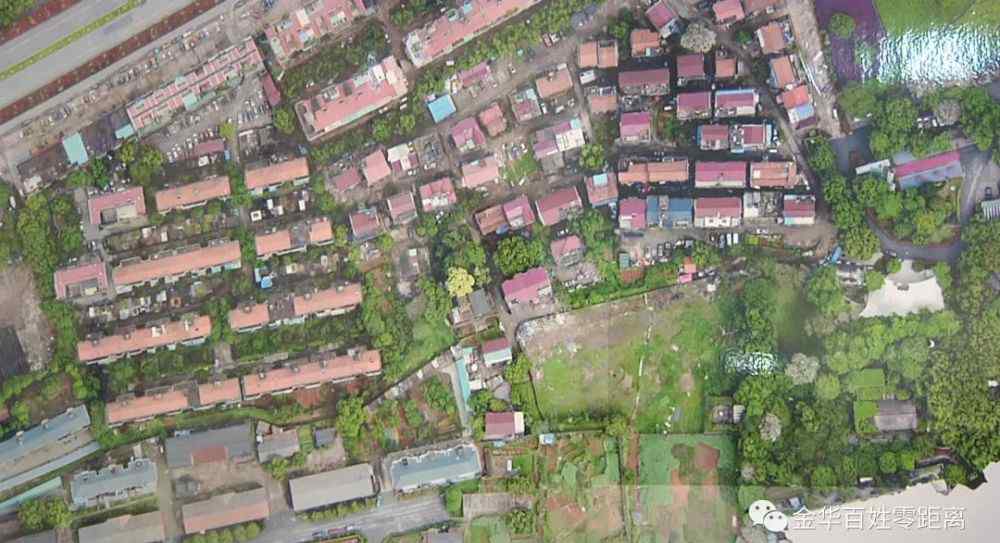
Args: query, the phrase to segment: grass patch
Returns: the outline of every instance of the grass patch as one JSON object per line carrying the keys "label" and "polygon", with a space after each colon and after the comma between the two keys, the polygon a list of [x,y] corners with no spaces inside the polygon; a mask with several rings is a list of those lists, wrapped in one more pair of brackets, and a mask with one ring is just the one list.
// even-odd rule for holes
{"label": "grass patch", "polygon": [[801,271],[791,266],[779,266],[777,276],[781,278],[777,283],[776,293],[775,326],[777,334],[779,351],[788,355],[800,352],[812,354],[818,353],[821,347],[819,341],[814,338],[808,337],[803,330],[805,322],[813,315],[815,310],[806,298],[803,286],[805,279]]}
{"label": "grass patch", "polygon": [[503,174],[504,180],[512,184],[517,182],[521,179],[533,175],[539,171],[540,166],[531,149],[520,158],[506,165]]}
{"label": "grass patch", "polygon": [[404,370],[404,375],[421,367],[455,343],[456,339],[452,329],[447,322],[442,321],[438,323],[431,322],[426,319],[420,319],[414,323],[412,334],[412,342],[408,347],[403,358]]}
{"label": "grass patch", "polygon": [[0,73],[0,80],[4,80],[37,63],[114,20],[140,5],[145,0],[128,0],[125,4],[64,36],[31,56],[9,67]]}
{"label": "grass patch", "polygon": [[501,518],[493,517],[483,517],[472,521],[469,527],[466,543],[510,543],[511,539],[510,531]]}
{"label": "grass patch", "polygon": [[878,412],[878,404],[874,401],[855,401],[853,404],[853,410],[854,422],[856,431],[863,433],[867,432],[873,424],[871,420]]}
{"label": "grass patch", "polygon": [[577,344],[574,352],[559,350],[541,363],[542,378],[534,382],[542,412],[545,416],[561,419],[587,413],[622,413],[631,418],[639,432],[657,432],[665,430],[687,433],[697,433],[703,430],[703,379],[697,367],[717,363],[721,342],[718,335],[720,317],[716,308],[702,298],[674,302],[657,313],[622,312],[616,315],[604,332],[614,338],[608,344],[590,347]]}
{"label": "grass patch", "polygon": [[885,374],[883,370],[878,368],[871,368],[853,372],[849,376],[847,382],[847,389],[856,399],[872,401],[881,400],[884,396],[886,385]]}

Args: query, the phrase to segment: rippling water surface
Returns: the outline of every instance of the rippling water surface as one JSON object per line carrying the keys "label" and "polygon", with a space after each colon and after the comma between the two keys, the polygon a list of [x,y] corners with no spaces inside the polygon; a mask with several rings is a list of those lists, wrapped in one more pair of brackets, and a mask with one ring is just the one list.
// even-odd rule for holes
{"label": "rippling water surface", "polygon": [[1000,75],[1000,31],[968,26],[950,26],[926,31],[887,35],[880,39],[877,47],[868,56],[862,51],[855,60],[865,65],[864,73],[873,74],[878,80],[889,83],[947,84],[962,81],[989,79]]}

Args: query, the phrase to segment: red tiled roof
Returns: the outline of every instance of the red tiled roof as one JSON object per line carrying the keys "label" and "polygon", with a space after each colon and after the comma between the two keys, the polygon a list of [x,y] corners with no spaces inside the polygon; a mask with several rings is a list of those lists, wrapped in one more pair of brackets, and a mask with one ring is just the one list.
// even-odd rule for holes
{"label": "red tiled roof", "polygon": [[716,56],[715,67],[715,74],[716,78],[731,78],[736,76],[738,67],[736,58]]}
{"label": "red tiled roof", "polygon": [[308,177],[310,173],[307,158],[301,157],[264,167],[246,171],[245,178],[245,184],[248,189],[252,190],[265,188],[302,178]]}
{"label": "red tiled roof", "polygon": [[54,272],[54,287],[56,298],[61,300],[66,298],[69,287],[78,284],[91,281],[96,282],[96,287],[99,291],[103,291],[107,289],[109,285],[107,273],[107,268],[104,262],[100,261],[96,261],[88,264],[81,264],[61,269]]}
{"label": "red tiled roof", "polygon": [[723,91],[718,91],[715,93],[716,109],[747,107],[752,107],[757,104],[758,98],[756,92],[751,89],[739,89],[739,92]]}
{"label": "red tiled roof", "polygon": [[146,215],[143,187],[132,187],[122,191],[107,193],[92,197],[88,201],[88,207],[91,225],[98,225],[102,224],[101,213],[105,211],[132,207],[137,218]]}
{"label": "red tiled roof", "polygon": [[406,78],[395,57],[389,56],[376,65],[348,80],[329,87],[315,97],[299,101],[295,108],[303,122],[309,140],[313,140],[328,132],[350,124],[405,95],[408,89]]}
{"label": "red tiled roof", "polygon": [[201,269],[219,266],[232,262],[239,262],[241,258],[239,243],[235,241],[229,241],[221,244],[192,250],[158,258],[153,258],[132,263],[122,264],[112,269],[112,280],[116,286],[124,286],[161,278],[177,276]]}
{"label": "red tiled roof", "polygon": [[689,54],[685,55],[681,55],[677,57],[677,67],[678,77],[688,79],[705,77],[705,62],[704,55],[700,54]]}
{"label": "red tiled roof", "polygon": [[741,161],[697,161],[695,165],[695,183],[715,183],[738,182],[746,183],[747,171],[747,162]]}
{"label": "red tiled roof", "polygon": [[468,88],[486,81],[492,74],[488,61],[483,61],[469,69],[458,72],[457,76],[463,88]]}
{"label": "red tiled roof", "polygon": [[482,210],[476,213],[475,219],[480,231],[484,235],[491,234],[507,226],[506,218],[501,205],[496,205]]}
{"label": "red tiled roof", "polygon": [[262,326],[270,322],[270,315],[267,302],[250,305],[242,305],[235,308],[230,311],[228,317],[229,323],[232,329],[238,331],[249,328]]}
{"label": "red tiled roof", "polygon": [[775,188],[779,187],[788,188],[794,187],[797,183],[797,167],[795,161],[774,161],[770,162],[752,162],[750,166],[750,185],[754,188]]}
{"label": "red tiled roof", "polygon": [[726,142],[728,146],[729,136],[729,125],[721,125],[713,124],[711,125],[703,125],[699,127],[699,135],[702,142],[710,143],[719,142]]}
{"label": "red tiled roof", "polygon": [[502,208],[507,221],[513,228],[521,228],[534,224],[535,218],[530,201],[526,195],[521,196],[503,204]]}
{"label": "red tiled roof", "polygon": [[270,233],[255,235],[255,245],[257,256],[262,257],[270,255],[279,252],[288,250],[292,248],[291,229],[282,229]]}
{"label": "red tiled roof", "polygon": [[131,332],[124,332],[94,340],[86,340],[78,342],[77,346],[78,356],[81,362],[88,363],[106,358],[207,337],[211,333],[212,325],[208,316],[199,316],[190,321],[172,321],[159,326],[153,326],[137,329]]}
{"label": "red tiled roof", "polygon": [[632,29],[630,36],[630,45],[633,56],[643,56],[648,49],[660,49],[660,34],[654,31],[642,28]]}
{"label": "red tiled roof", "polygon": [[480,350],[485,354],[503,351],[511,349],[511,342],[505,337],[501,337],[483,342]]}
{"label": "red tiled roof", "polygon": [[196,182],[165,189],[155,192],[155,198],[157,211],[163,213],[173,210],[190,206],[218,198],[230,196],[230,185],[228,177],[220,176],[211,176]]}
{"label": "red tiled roof", "polygon": [[619,204],[619,222],[624,228],[627,223],[632,230],[641,230],[646,228],[646,203],[645,199],[633,197],[621,200]]}
{"label": "red tiled roof", "polygon": [[554,224],[560,221],[565,213],[571,210],[582,208],[582,203],[575,187],[568,187],[556,191],[538,200],[536,205],[541,223],[547,226]]}
{"label": "red tiled roof", "polygon": [[268,370],[242,377],[243,390],[247,397],[251,397],[329,382],[353,378],[363,375],[381,372],[382,364],[379,350],[366,350],[353,355],[342,355],[338,356],[328,353],[314,357],[311,361]]}
{"label": "red tiled roof", "polygon": [[621,114],[620,125],[620,137],[627,140],[633,138],[646,136],[649,132],[652,119],[652,115],[648,112],[630,112]]}
{"label": "red tiled roof", "polygon": [[694,214],[695,218],[711,217],[717,216],[724,216],[737,218],[742,216],[742,200],[738,197],[704,197],[700,198],[696,198],[694,204]]}
{"label": "red tiled roof", "polygon": [[547,271],[542,267],[537,267],[515,275],[512,279],[507,280],[502,283],[502,289],[504,296],[508,303],[530,303],[536,300],[540,297],[540,291],[550,287],[550,281]]}
{"label": "red tiled roof", "polygon": [[676,14],[669,8],[664,0],[660,0],[649,7],[646,11],[646,16],[649,20],[656,28],[661,30],[671,22],[677,18]]}
{"label": "red tiled roof", "polygon": [[598,114],[607,113],[617,112],[618,102],[617,94],[606,94],[602,95],[596,94],[590,94],[588,97],[589,106],[592,113]]}
{"label": "red tiled roof", "polygon": [[495,157],[491,155],[475,161],[463,163],[461,167],[462,175],[462,180],[461,185],[465,188],[475,188],[500,178],[499,164]]}
{"label": "red tiled roof", "polygon": [[182,514],[185,533],[190,535],[225,527],[268,518],[270,514],[270,507],[266,490],[262,488],[237,493],[233,492],[216,495],[206,500],[186,504],[182,506]]}
{"label": "red tiled roof", "polygon": [[262,87],[266,98],[270,107],[273,108],[281,104],[282,97],[280,92],[269,73],[266,73],[262,78]]}
{"label": "red tiled roof", "polygon": [[353,233],[356,238],[363,238],[377,232],[381,226],[381,222],[376,210],[372,209],[368,209],[350,213],[349,220]]}
{"label": "red tiled roof", "polygon": [[573,88],[573,82],[568,68],[564,67],[555,70],[554,73],[545,75],[536,79],[536,85],[539,97],[545,99],[567,92]]}
{"label": "red tiled roof", "polygon": [[553,257],[557,261],[567,255],[583,249],[584,247],[582,240],[576,235],[572,235],[553,240],[550,244],[550,250]]}
{"label": "red tiled roof", "polygon": [[456,123],[451,130],[450,134],[454,143],[459,150],[466,151],[476,147],[480,147],[486,144],[486,138],[481,129],[475,117],[468,117]]}
{"label": "red tiled roof", "polygon": [[201,156],[222,153],[225,151],[225,140],[220,138],[203,141],[197,144],[196,144],[192,150],[192,154],[195,156]]}
{"label": "red tiled roof", "polygon": [[588,200],[591,206],[595,206],[605,204],[617,200],[618,196],[617,181],[616,173],[611,172],[606,173],[606,182],[602,185],[596,184],[594,175],[586,177],[585,182]]}
{"label": "red tiled roof", "polygon": [[107,424],[114,425],[139,420],[144,420],[160,415],[182,411],[191,407],[187,392],[182,389],[173,389],[163,392],[153,393],[138,397],[125,397],[117,399],[113,402],[106,405]]}
{"label": "red tiled roof", "polygon": [[626,170],[618,172],[618,180],[623,184],[644,183],[686,182],[690,177],[688,159],[659,162],[651,162],[647,163],[631,162]]}
{"label": "red tiled roof", "polygon": [[457,202],[457,195],[450,177],[443,177],[436,180],[420,186],[419,191],[422,209],[427,212],[449,207]]}
{"label": "red tiled roof", "polygon": [[416,212],[416,205],[412,192],[408,190],[397,194],[387,199],[387,205],[389,212],[391,218],[395,221],[404,216]]}
{"label": "red tiled roof", "polygon": [[765,125],[761,124],[742,124],[736,126],[736,131],[742,138],[743,144],[744,146],[763,145],[767,143],[765,137],[766,132]]}
{"label": "red tiled roof", "polygon": [[935,155],[926,158],[915,160],[898,166],[894,169],[896,178],[900,178],[940,168],[948,164],[960,160],[960,155],[959,151],[956,150]]}
{"label": "red tiled roof", "polygon": [[578,53],[577,64],[579,68],[599,68],[604,69],[617,67],[619,59],[617,41],[611,40],[606,42],[592,41],[582,43],[579,48]]}
{"label": "red tiled roof", "polygon": [[362,172],[369,186],[375,185],[387,178],[392,174],[392,170],[387,161],[385,155],[381,149],[377,149],[365,157],[362,162]]}
{"label": "red tiled roof", "polygon": [[711,91],[700,91],[698,92],[688,92],[678,93],[677,98],[677,105],[678,111],[682,111],[711,110]]}
{"label": "red tiled roof", "polygon": [[618,77],[619,86],[622,88],[651,85],[669,85],[670,77],[669,69],[665,68],[654,68],[652,69],[625,71],[619,72]]}
{"label": "red tiled roof", "polygon": [[713,11],[718,22],[723,23],[729,23],[741,20],[746,17],[740,0],[718,0],[713,6]]}
{"label": "red tiled roof", "polygon": [[506,130],[507,126],[507,122],[502,110],[498,102],[493,102],[492,104],[477,115],[478,120],[485,128],[489,136],[494,137]]}
{"label": "red tiled roof", "polygon": [[357,283],[351,283],[346,285],[336,286],[323,290],[319,290],[308,294],[293,296],[293,302],[294,314],[299,317],[311,315],[332,310],[342,310],[355,307],[361,303],[363,298],[361,285]]}
{"label": "red tiled roof", "polygon": [[513,437],[523,433],[524,429],[523,418],[523,413],[517,412],[489,412],[485,414],[485,426],[484,439],[488,440],[503,439]]}
{"label": "red tiled roof", "polygon": [[343,192],[358,186],[362,183],[361,171],[355,167],[349,167],[338,175],[332,181],[337,190]]}
{"label": "red tiled roof", "polygon": [[779,22],[771,22],[757,30],[757,37],[764,54],[776,54],[783,50],[787,44],[783,27]]}
{"label": "red tiled roof", "polygon": [[800,196],[786,195],[783,201],[783,214],[785,217],[800,218],[814,217],[816,205],[814,197],[808,196]]}
{"label": "red tiled roof", "polygon": [[790,109],[811,103],[811,98],[807,85],[802,85],[782,93],[779,100],[786,109]]}
{"label": "red tiled roof", "polygon": [[[333,240],[333,233],[331,220],[327,217],[321,217],[313,221],[305,222],[272,232],[255,236],[255,244],[258,257],[266,257],[276,253],[292,249],[297,243],[301,246],[316,245]],[[293,240],[293,237],[300,237],[292,229],[307,230],[305,239],[299,239]]]}
{"label": "red tiled roof", "polygon": [[207,406],[222,402],[233,402],[241,400],[242,394],[240,386],[240,382],[238,378],[231,378],[229,379],[215,381],[198,385],[198,400],[199,406]]}
{"label": "red tiled roof", "polygon": [[779,89],[794,84],[797,80],[790,55],[787,55],[774,58],[770,60],[770,68],[773,75],[774,83]]}

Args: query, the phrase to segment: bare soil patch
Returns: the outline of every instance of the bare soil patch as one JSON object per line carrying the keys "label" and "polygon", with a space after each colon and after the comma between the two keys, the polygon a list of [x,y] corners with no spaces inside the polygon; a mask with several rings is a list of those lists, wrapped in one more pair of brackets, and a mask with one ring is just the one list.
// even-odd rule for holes
{"label": "bare soil patch", "polygon": [[0,327],[10,327],[14,328],[32,370],[42,369],[49,358],[51,346],[51,328],[40,307],[40,301],[36,293],[34,282],[30,271],[22,265],[8,267],[0,276]]}

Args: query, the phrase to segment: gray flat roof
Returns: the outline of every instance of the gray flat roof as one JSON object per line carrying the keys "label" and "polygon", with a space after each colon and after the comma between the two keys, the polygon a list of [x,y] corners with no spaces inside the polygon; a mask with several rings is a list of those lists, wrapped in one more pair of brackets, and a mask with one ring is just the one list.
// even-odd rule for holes
{"label": "gray flat roof", "polygon": [[157,471],[155,463],[147,459],[141,458],[135,460],[125,467],[117,466],[109,466],[97,472],[90,471],[79,473],[71,480],[70,487],[71,495],[74,502],[82,504],[98,497],[144,487],[155,487],[157,480]]}
{"label": "gray flat roof", "polygon": [[234,459],[247,460],[253,457],[254,446],[248,423],[236,425],[208,431],[173,437],[166,441],[166,455],[168,467],[173,468],[186,467],[202,463]]}
{"label": "gray flat roof", "polygon": [[298,478],[290,480],[289,485],[294,511],[302,511],[368,497],[376,494],[373,479],[373,470],[370,464],[359,464],[352,466]]}
{"label": "gray flat roof", "polygon": [[393,461],[390,467],[390,475],[394,489],[402,491],[407,491],[422,487],[446,484],[471,479],[481,474],[482,470],[478,449],[472,443],[463,443],[446,449],[430,450],[417,455],[405,456]]}
{"label": "gray flat roof", "polygon": [[268,462],[271,459],[277,457],[287,458],[300,451],[300,445],[298,431],[291,430],[262,436],[261,442],[257,446],[258,459],[262,463]]}
{"label": "gray flat roof", "polygon": [[90,417],[84,405],[74,407],[44,423],[30,429],[17,436],[0,443],[0,465],[8,465],[13,464],[23,457],[30,455],[47,445],[57,441],[63,437],[80,431],[90,426]]}
{"label": "gray flat roof", "polygon": [[165,533],[162,515],[160,510],[138,515],[128,515],[112,518],[102,523],[80,528],[78,534],[80,543],[157,543],[165,540]]}

